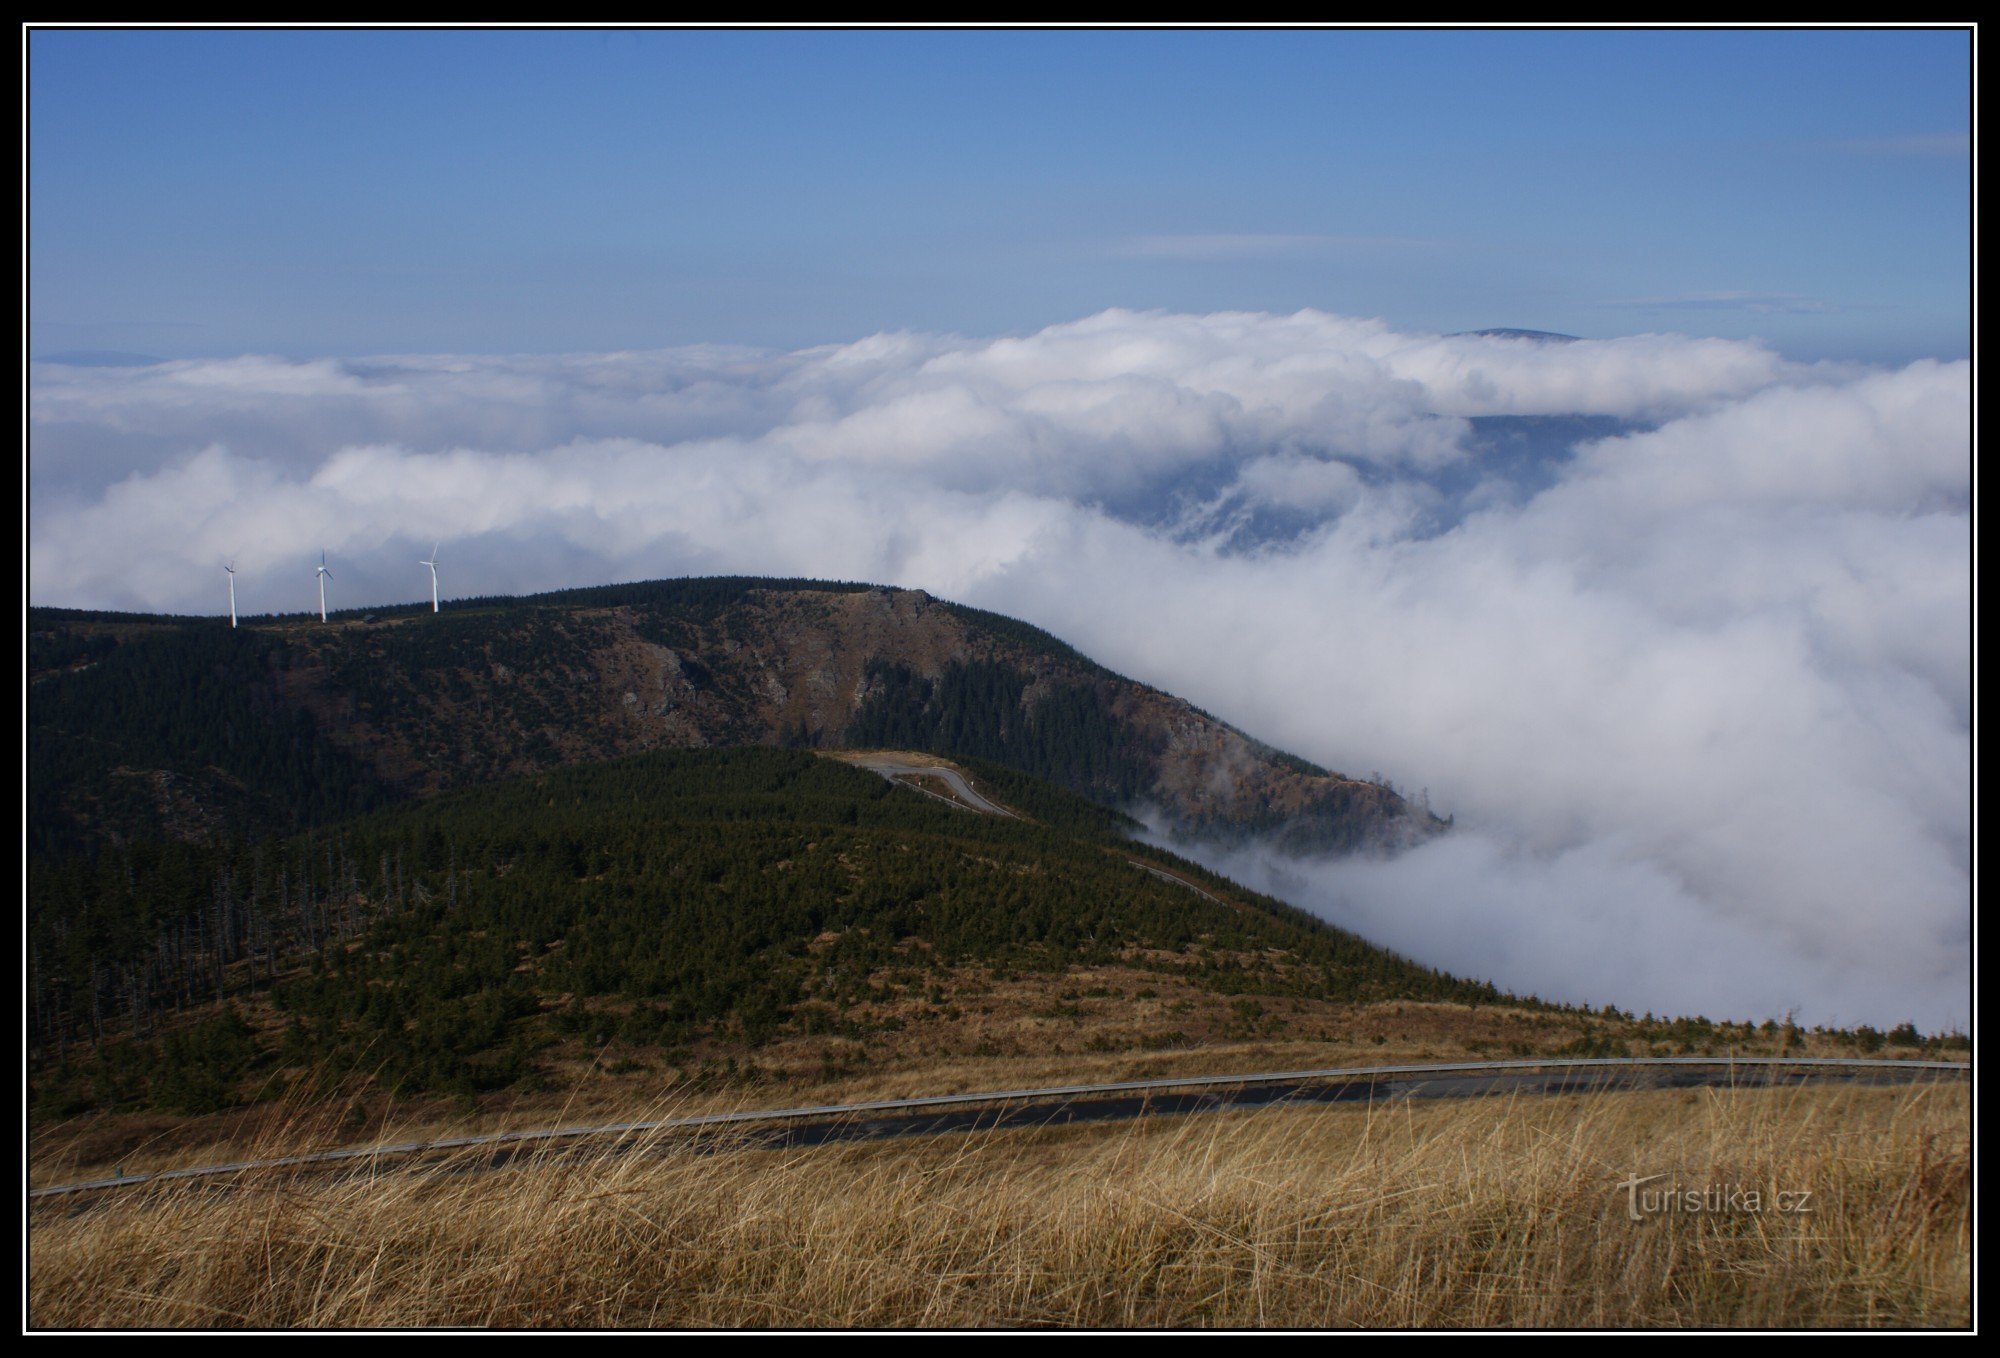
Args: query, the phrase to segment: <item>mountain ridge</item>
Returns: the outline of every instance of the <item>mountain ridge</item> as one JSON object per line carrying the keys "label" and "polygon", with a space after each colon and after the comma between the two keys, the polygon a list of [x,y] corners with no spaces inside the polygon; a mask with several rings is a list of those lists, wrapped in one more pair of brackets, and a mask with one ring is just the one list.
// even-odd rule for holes
{"label": "mountain ridge", "polygon": [[1166,691],[1119,675],[1032,624],[908,590],[867,584],[749,577],[702,577],[458,601],[435,615],[420,605],[246,623],[30,609],[31,845],[45,852],[150,835],[202,839],[212,822],[277,831],[474,783],[653,750],[736,745],[893,745],[1014,766],[1106,805],[1152,807],[1173,832],[1218,838],[1259,832],[1296,848],[1389,851],[1435,834],[1445,825],[1380,783],[1347,777],[1278,751]]}

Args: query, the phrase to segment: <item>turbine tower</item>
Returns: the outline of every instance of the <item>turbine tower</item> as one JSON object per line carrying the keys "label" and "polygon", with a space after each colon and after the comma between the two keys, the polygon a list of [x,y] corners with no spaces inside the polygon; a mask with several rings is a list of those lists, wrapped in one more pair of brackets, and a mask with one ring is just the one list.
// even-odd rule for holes
{"label": "turbine tower", "polygon": [[325,590],[325,582],[330,575],[323,548],[321,562],[316,571],[319,586],[321,619],[323,623],[327,621]]}
{"label": "turbine tower", "polygon": [[423,560],[418,563],[429,567],[433,590],[433,610],[436,614],[439,610],[439,602],[436,563],[437,550],[441,545],[441,541],[434,546],[433,551],[429,559]]}
{"label": "turbine tower", "polygon": [[235,572],[232,558],[225,568],[228,579],[228,587],[231,625],[233,630],[237,625],[237,616],[234,592],[234,576]]}

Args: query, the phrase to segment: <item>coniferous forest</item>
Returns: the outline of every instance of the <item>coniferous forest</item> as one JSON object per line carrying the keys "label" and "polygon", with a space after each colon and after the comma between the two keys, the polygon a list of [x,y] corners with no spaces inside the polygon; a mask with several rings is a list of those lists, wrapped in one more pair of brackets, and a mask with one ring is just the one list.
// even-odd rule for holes
{"label": "coniferous forest", "polygon": [[[936,976],[966,966],[1049,971],[1113,960],[1175,972],[1219,993],[1492,1000],[1498,992],[1425,969],[1122,836],[1121,816],[1023,774],[976,763],[973,772],[1038,819],[983,818],[895,787],[874,774],[795,750],[734,749],[652,754],[482,787],[366,815],[280,840],[138,845],[30,868],[30,1035],[36,1103],[52,1111],[138,1104],[202,1112],[272,1089],[275,1071],[305,1067],[356,1073],[398,1090],[468,1093],[535,1080],[538,1051],[569,1036],[670,1048],[712,1035],[752,1048],[785,1034],[857,1031],[855,1013],[884,965]],[[234,1005],[265,996],[285,1020],[279,1032],[255,1033]],[[1228,896],[1229,906],[1139,869],[1129,859],[1152,860]],[[1273,949],[1288,965],[1245,966],[1239,959]]]}
{"label": "coniferous forest", "polygon": [[[38,1114],[143,1107],[202,1113],[278,1092],[301,1071],[416,1093],[532,1088],[549,1072],[549,1051],[610,1043],[667,1052],[832,1035],[861,1042],[884,1017],[886,970],[933,992],[970,969],[1050,975],[1106,963],[1162,970],[1213,995],[1486,1000],[1497,992],[1413,965],[1130,839],[1138,824],[1112,808],[1159,796],[1168,722],[1295,793],[1305,779],[1318,840],[1353,847],[1405,815],[1395,795],[1260,747],[1193,708],[1113,674],[1031,625],[911,592],[847,583],[737,578],[665,581],[335,615],[327,625],[287,618],[222,620],[30,609],[27,963],[31,1093]],[[832,746],[930,750],[951,756],[1024,819],[975,817],[807,751]],[[1132,865],[1163,860],[1228,905]],[[1274,813],[1258,791],[1228,814],[1243,825]]]}
{"label": "coniferous forest", "polygon": [[1298,848],[1335,851],[1411,842],[1443,828],[1380,781],[1347,778],[1264,746],[1178,699],[1112,673],[1030,624],[907,591],[820,581],[729,578],[640,582],[513,599],[458,599],[437,614],[422,606],[336,611],[330,620],[256,617],[233,629],[225,620],[29,609],[28,626],[29,847],[32,855],[58,857],[157,838],[207,842],[304,830],[399,800],[654,749],[760,744],[818,748],[892,745],[1001,762],[1103,803],[1148,802],[1186,832],[1230,838],[1254,830]]}

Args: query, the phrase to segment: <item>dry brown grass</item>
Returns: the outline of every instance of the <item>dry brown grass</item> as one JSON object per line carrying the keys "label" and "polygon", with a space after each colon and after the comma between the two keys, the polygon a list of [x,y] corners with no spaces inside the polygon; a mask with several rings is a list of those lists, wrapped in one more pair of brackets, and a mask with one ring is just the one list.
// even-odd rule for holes
{"label": "dry brown grass", "polygon": [[[1960,1083],[1892,1089],[1713,1090],[1227,1113],[1125,1124],[773,1151],[669,1137],[636,1154],[548,1157],[487,1174],[446,1174],[447,1166],[385,1173],[371,1182],[269,1172],[229,1187],[161,1186],[108,1197],[92,1210],[37,1206],[30,1220],[29,1322],[36,1327],[315,1326],[1966,1326],[1970,1307],[1969,1092]],[[1661,1213],[1633,1223],[1619,1182],[1637,1173],[1692,1192],[1715,1185],[1812,1193],[1812,1212]]]}
{"label": "dry brown grass", "polygon": [[[1602,1036],[1629,1054],[1858,1055],[1836,1035],[1805,1033],[1796,1048],[1747,1026],[1722,1032],[1702,1048],[1647,1038],[1642,1026],[1598,1015],[1414,1001],[1346,1002],[1259,996],[1260,1017],[1246,1017],[1237,998],[1206,992],[1183,979],[1121,964],[995,978],[978,968],[946,977],[947,1011],[911,993],[875,1006],[904,1024],[857,1040],[833,1035],[788,1036],[758,1048],[704,1041],[678,1066],[657,1050],[616,1045],[592,1052],[579,1042],[544,1053],[544,1087],[501,1091],[468,1103],[446,1097],[407,1097],[297,1069],[283,1071],[292,1091],[285,1099],[195,1117],[141,1109],[37,1119],[30,1127],[29,1176],[35,1186],[106,1176],[115,1168],[148,1172],[251,1158],[273,1141],[304,1150],[528,1128],[634,1120],[666,1099],[689,1114],[1163,1077],[1573,1054],[1577,1041]],[[737,1063],[737,1079],[704,1080],[726,1057]],[[273,1030],[284,1018],[244,1007]],[[1185,1037],[1185,1045],[1155,1046],[1161,1033]],[[889,968],[873,978],[889,987]]]}

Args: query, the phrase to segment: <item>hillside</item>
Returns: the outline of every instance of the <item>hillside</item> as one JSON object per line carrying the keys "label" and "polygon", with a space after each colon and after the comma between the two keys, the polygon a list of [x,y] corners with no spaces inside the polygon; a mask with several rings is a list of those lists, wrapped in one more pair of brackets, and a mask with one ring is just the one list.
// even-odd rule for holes
{"label": "hillside", "polygon": [[1246,1033],[1275,1030],[1288,1007],[1420,1000],[1478,1004],[1503,998],[1495,990],[1420,967],[1122,835],[1109,812],[1020,774],[972,763],[985,791],[1022,807],[1021,817],[980,816],[894,786],[875,774],[803,752],[753,748],[644,755],[451,793],[275,842],[149,845],[34,870],[29,896],[30,1030],[36,1108],[62,1114],[143,1104],[197,1114],[270,1093],[306,1071],[401,1092],[473,1093],[555,1080],[611,1043],[698,1071],[789,1042],[824,1065],[873,1060],[908,1028],[928,1053],[989,1048],[1031,991],[1060,1029],[1081,1032],[1085,995],[1057,990],[1062,977],[1117,974],[1134,990],[1091,1030],[1097,1040],[1140,1050],[1185,1044],[1217,1015]]}
{"label": "hillside", "polygon": [[29,610],[30,850],[43,855],[160,837],[207,843],[232,834],[290,831],[406,798],[645,751],[738,745],[891,746],[997,761],[1107,805],[1151,805],[1183,834],[1267,833],[1294,847],[1340,850],[1403,845],[1443,827],[1385,785],[1329,772],[1271,749],[1176,697],[1114,674],[1030,625],[909,591],[821,582],[733,578],[648,582],[510,599],[460,600],[438,615],[417,607],[316,618],[254,619],[232,632],[221,620]]}

